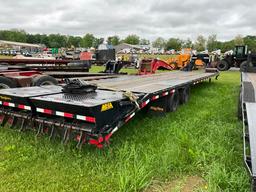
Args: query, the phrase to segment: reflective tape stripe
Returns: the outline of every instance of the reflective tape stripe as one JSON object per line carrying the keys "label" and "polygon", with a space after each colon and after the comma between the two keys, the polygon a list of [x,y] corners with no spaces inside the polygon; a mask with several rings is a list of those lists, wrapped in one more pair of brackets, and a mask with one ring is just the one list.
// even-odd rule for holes
{"label": "reflective tape stripe", "polygon": [[49,109],[44,109],[44,112],[43,113],[49,114],[53,114],[53,111]]}
{"label": "reflective tape stripe", "polygon": [[24,109],[27,110],[31,110],[31,108],[32,107],[28,106],[25,105]]}
{"label": "reflective tape stripe", "polygon": [[90,117],[86,116],[86,121],[93,123],[97,122],[95,121],[97,120],[93,117]]}
{"label": "reflective tape stripe", "polygon": [[59,111],[56,111],[56,115],[59,116],[60,116],[64,117],[64,113]]}
{"label": "reflective tape stripe", "polygon": [[118,130],[118,127],[115,127],[111,132],[112,134]]}
{"label": "reflective tape stripe", "polygon": [[19,103],[18,108],[27,110],[31,110],[31,107],[29,106],[24,105],[20,104]]}
{"label": "reflective tape stripe", "polygon": [[16,107],[20,109],[31,110],[31,107],[29,106],[24,105],[20,104],[17,104],[9,102],[4,102],[0,101],[0,105],[2,105],[12,107]]}
{"label": "reflective tape stripe", "polygon": [[44,109],[40,108],[36,108],[36,111],[42,113],[44,113]]}
{"label": "reflective tape stripe", "polygon": [[96,121],[97,120],[93,117],[84,116],[80,115],[77,115],[70,113],[58,111],[54,111],[49,109],[37,108],[36,107],[36,111],[42,113],[48,114],[55,115],[68,118],[74,118],[80,120],[86,121],[88,122],[95,123]]}
{"label": "reflective tape stripe", "polygon": [[36,111],[41,113],[52,114],[53,114],[53,111],[49,109],[37,108],[36,107]]}
{"label": "reflective tape stripe", "polygon": [[13,103],[7,102],[3,102],[3,104],[4,106],[15,107],[15,104]]}
{"label": "reflective tape stripe", "polygon": [[93,123],[97,122],[95,121],[97,120],[93,117],[90,117],[86,116],[76,115],[76,119],[86,121]]}
{"label": "reflective tape stripe", "polygon": [[135,114],[135,112],[131,114],[130,117],[131,119]]}
{"label": "reflective tape stripe", "polygon": [[149,99],[145,101],[141,104],[141,108],[145,107],[150,101]]}
{"label": "reflective tape stripe", "polygon": [[152,100],[155,100],[159,98],[159,95],[156,95],[152,97]]}
{"label": "reflective tape stripe", "polygon": [[73,114],[64,112],[64,117],[71,118],[73,118],[74,115]]}
{"label": "reflective tape stripe", "polygon": [[133,113],[126,118],[125,121],[126,122],[128,122],[135,114],[135,112]]}
{"label": "reflective tape stripe", "polygon": [[59,116],[70,118],[73,118],[74,115],[73,114],[64,112],[56,111],[56,115]]}
{"label": "reflective tape stripe", "polygon": [[77,115],[76,114],[76,119],[80,120],[84,120],[85,122],[86,118],[85,116]]}
{"label": "reflective tape stripe", "polygon": [[163,96],[166,96],[170,93],[167,92],[162,93]]}

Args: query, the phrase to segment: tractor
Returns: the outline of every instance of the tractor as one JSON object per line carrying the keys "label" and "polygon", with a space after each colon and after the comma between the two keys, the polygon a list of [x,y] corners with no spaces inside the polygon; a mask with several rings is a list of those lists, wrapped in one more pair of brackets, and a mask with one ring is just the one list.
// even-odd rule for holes
{"label": "tractor", "polygon": [[255,74],[256,70],[256,53],[249,53],[246,60],[241,63],[240,67],[240,71],[243,72],[254,72]]}
{"label": "tractor", "polygon": [[218,62],[217,67],[219,71],[224,71],[228,70],[232,67],[236,67],[240,68],[241,64],[247,60],[248,55],[248,51],[247,46],[243,45],[239,45],[241,46],[235,46],[234,50],[232,54],[226,54],[224,58],[219,61],[221,62]]}

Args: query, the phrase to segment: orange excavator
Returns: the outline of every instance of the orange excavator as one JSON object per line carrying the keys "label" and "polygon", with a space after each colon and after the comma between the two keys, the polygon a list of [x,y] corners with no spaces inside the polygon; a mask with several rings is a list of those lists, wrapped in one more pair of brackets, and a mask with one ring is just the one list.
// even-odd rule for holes
{"label": "orange excavator", "polygon": [[166,60],[164,61],[171,66],[172,66],[173,69],[181,69],[188,65],[190,63],[192,50],[188,48],[189,49],[182,49],[180,53],[179,54],[169,58]]}
{"label": "orange excavator", "polygon": [[181,50],[179,54],[173,57],[168,58],[165,62],[170,65],[173,69],[182,69],[186,67],[187,67],[192,61],[195,67],[196,68],[202,68],[207,64],[209,63],[209,55],[207,54],[201,53],[197,54],[193,54],[191,48],[185,48]]}

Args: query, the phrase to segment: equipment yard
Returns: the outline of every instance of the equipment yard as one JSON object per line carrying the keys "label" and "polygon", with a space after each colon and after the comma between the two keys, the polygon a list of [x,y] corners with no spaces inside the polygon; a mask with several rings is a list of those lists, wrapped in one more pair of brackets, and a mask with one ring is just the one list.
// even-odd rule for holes
{"label": "equipment yard", "polygon": [[3,1],[0,5],[0,81],[0,192],[173,192],[256,192],[256,24],[254,18],[256,4],[253,0],[241,1],[222,0],[214,3],[209,0],[200,1],[186,0],[180,3],[176,0],[146,1],[103,1],[97,0],[87,1],[77,0],[73,2],[66,0],[48,1],[28,0],[26,1]]}
{"label": "equipment yard", "polygon": [[93,191],[131,191],[235,191],[250,191],[250,180],[243,162],[243,156],[242,123],[236,118],[238,97],[240,82],[240,72],[236,71],[222,72],[218,80],[214,80],[210,83],[205,81],[191,88],[190,100],[187,104],[179,106],[177,111],[158,116],[141,111],[131,120],[117,131],[111,138],[111,144],[107,147],[100,150],[94,146],[86,145],[80,150],[76,149],[73,142],[63,146],[58,139],[49,141],[49,137],[45,136],[36,137],[31,131],[21,132],[8,128],[0,128],[0,144],[0,191]]}

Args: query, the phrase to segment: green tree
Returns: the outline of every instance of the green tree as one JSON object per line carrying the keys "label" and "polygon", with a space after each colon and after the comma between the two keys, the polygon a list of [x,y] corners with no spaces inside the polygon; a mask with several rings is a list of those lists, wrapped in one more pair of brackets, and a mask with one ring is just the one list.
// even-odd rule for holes
{"label": "green tree", "polygon": [[115,46],[119,44],[120,44],[120,38],[119,37],[115,35],[116,36],[111,36],[107,38],[107,43],[112,45]]}
{"label": "green tree", "polygon": [[4,30],[0,31],[0,39],[10,41],[22,42],[26,42],[27,40],[27,35],[25,31],[23,30],[13,29],[11,30]]}
{"label": "green tree", "polygon": [[166,42],[164,38],[160,37],[159,37],[152,42],[152,46],[155,48],[165,48]]}
{"label": "green tree", "polygon": [[48,37],[49,42],[49,46],[53,48],[67,47],[67,40],[66,36],[58,34],[50,34]]}
{"label": "green tree", "polygon": [[82,38],[80,37],[71,36],[67,36],[67,46],[70,47],[74,46],[75,47],[80,47],[80,43]]}
{"label": "green tree", "polygon": [[94,38],[92,45],[92,47],[96,48],[101,44],[104,42],[104,38]]}
{"label": "green tree", "polygon": [[203,35],[199,35],[196,40],[194,47],[197,51],[204,51],[206,47],[206,42],[207,42],[204,36]]}
{"label": "green tree", "polygon": [[254,52],[256,52],[256,36],[249,36],[249,35],[243,38],[244,41],[244,44],[248,46],[248,50],[250,50]]}
{"label": "green tree", "polygon": [[45,34],[41,35],[40,36],[40,44],[43,44],[47,46],[45,47],[50,47],[50,42],[49,37]]}
{"label": "green tree", "polygon": [[95,38],[93,34],[88,33],[85,35],[84,36],[82,40],[82,47],[88,48],[92,47],[95,40]]}
{"label": "green tree", "polygon": [[180,39],[176,38],[172,38],[168,39],[168,40],[166,44],[166,48],[165,46],[166,50],[174,49],[177,50],[180,50],[182,46],[182,41]]}
{"label": "green tree", "polygon": [[244,40],[242,36],[241,35],[237,35],[234,40],[235,45],[244,45]]}
{"label": "green tree", "polygon": [[189,38],[184,41],[182,41],[182,48],[192,48],[193,47],[193,43]]}
{"label": "green tree", "polygon": [[207,45],[208,50],[211,52],[218,49],[218,46],[217,35],[215,34],[208,36]]}
{"label": "green tree", "polygon": [[222,52],[227,52],[225,51],[233,50],[235,45],[234,40],[230,40],[232,41],[221,42],[220,44],[220,48]]}
{"label": "green tree", "polygon": [[146,39],[142,38],[144,39],[141,39],[139,44],[142,45],[149,45],[150,43],[150,41]]}
{"label": "green tree", "polygon": [[134,34],[130,35],[128,35],[124,40],[124,42],[130,44],[134,45],[138,45],[140,42],[140,40],[139,36],[138,36]]}

